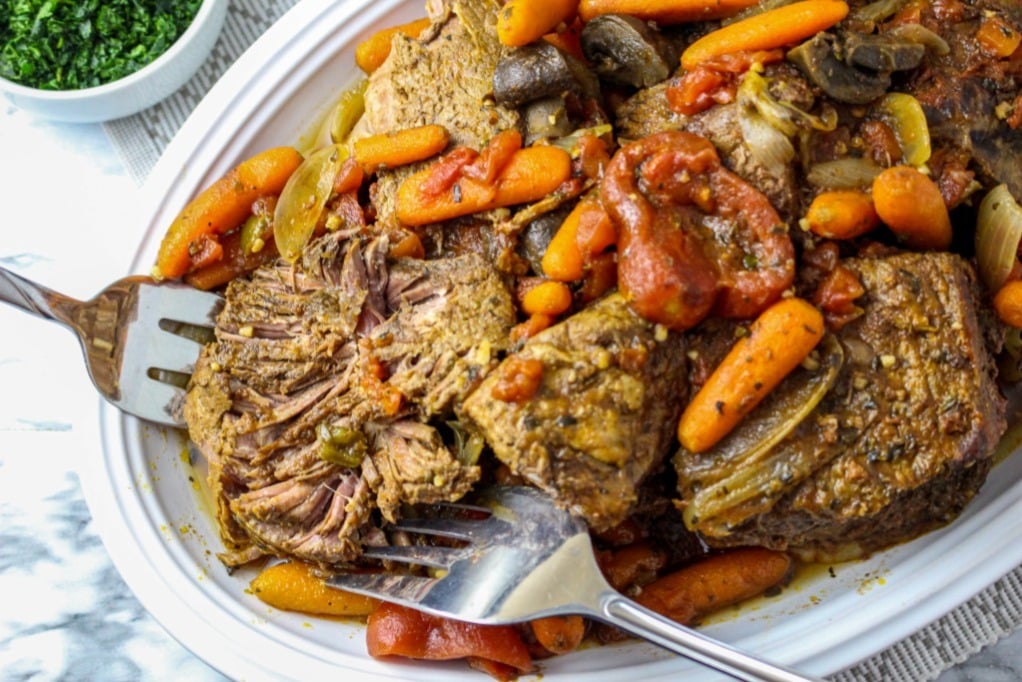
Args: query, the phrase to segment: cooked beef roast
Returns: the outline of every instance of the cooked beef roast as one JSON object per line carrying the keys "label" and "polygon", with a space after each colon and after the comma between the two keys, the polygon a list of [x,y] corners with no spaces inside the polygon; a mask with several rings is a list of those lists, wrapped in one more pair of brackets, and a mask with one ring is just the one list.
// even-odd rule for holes
{"label": "cooked beef roast", "polygon": [[[548,491],[565,507],[583,516],[594,530],[605,529],[625,519],[637,499],[639,485],[648,474],[658,468],[671,447],[675,425],[687,393],[685,344],[681,336],[657,327],[632,312],[624,298],[615,293],[528,340],[477,388],[464,403],[463,414],[481,431],[499,459],[515,474]],[[533,393],[512,399],[494,395],[522,361],[537,363],[542,375]]]}
{"label": "cooked beef roast", "polygon": [[380,540],[371,511],[377,508],[392,521],[400,504],[459,499],[479,477],[479,466],[451,451],[428,419],[453,417],[453,409],[490,370],[506,344],[515,313],[506,287],[486,262],[473,255],[430,261],[386,258],[387,240],[332,234],[309,246],[300,264],[275,263],[229,285],[225,309],[217,322],[217,341],[205,348],[192,379],[184,410],[192,439],[210,462],[210,480],[227,548],[225,563],[240,564],[264,553],[287,554],[326,565],[356,559],[361,543]]}
{"label": "cooked beef roast", "polygon": [[[713,546],[759,545],[796,550],[807,556],[823,560],[852,558],[910,538],[953,519],[981,486],[991,465],[991,452],[1005,430],[1005,406],[995,382],[995,370],[984,336],[977,287],[972,268],[957,256],[946,254],[908,254],[850,259],[844,263],[859,276],[867,292],[860,301],[865,313],[838,333],[846,358],[835,385],[815,410],[772,450],[788,463],[823,459],[827,464],[811,472],[799,472],[794,463],[774,473],[780,484],[744,505],[748,513],[731,515],[730,523],[693,523]],[[700,472],[713,467],[713,453],[679,453],[675,458],[682,500],[700,490]]]}

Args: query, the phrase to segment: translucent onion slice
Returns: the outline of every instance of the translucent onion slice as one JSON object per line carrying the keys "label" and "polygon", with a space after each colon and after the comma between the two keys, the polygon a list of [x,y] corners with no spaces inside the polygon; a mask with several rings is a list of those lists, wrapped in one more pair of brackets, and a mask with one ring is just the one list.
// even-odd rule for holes
{"label": "translucent onion slice", "polygon": [[876,106],[882,119],[891,127],[900,145],[905,163],[919,167],[928,162],[931,154],[931,145],[928,124],[921,104],[913,95],[893,92],[885,95]]}
{"label": "translucent onion slice", "polygon": [[844,349],[834,336],[828,334],[821,342],[820,362],[812,370],[801,368],[791,375],[724,440],[708,452],[696,454],[681,450],[674,460],[679,474],[679,485],[685,504],[683,517],[688,527],[709,536],[723,536],[735,525],[757,513],[768,510],[777,499],[802,481],[822,464],[812,453],[794,453],[775,447],[809,416],[835,384],[844,362]]}
{"label": "translucent onion slice", "polygon": [[1007,280],[1016,262],[1020,240],[1022,240],[1022,210],[1005,183],[993,188],[984,198],[980,205],[977,218],[976,243],[976,257],[980,278],[992,293],[998,291]]}
{"label": "translucent onion slice", "polygon": [[368,79],[362,79],[355,85],[343,91],[329,111],[318,124],[315,133],[309,141],[305,150],[306,155],[325,146],[346,142],[353,129],[364,113],[364,96],[368,83]]}
{"label": "translucent onion slice", "polygon": [[345,146],[334,144],[317,151],[304,160],[288,180],[278,200],[274,215],[274,240],[282,256],[290,262],[295,262],[312,236],[323,214],[324,208],[331,195],[334,182],[343,163],[350,154]]}
{"label": "translucent onion slice", "polygon": [[874,179],[883,169],[872,161],[865,158],[850,157],[815,164],[808,170],[806,178],[811,185],[822,188],[831,189],[849,189],[858,188],[863,189],[871,187]]}
{"label": "translucent onion slice", "polygon": [[776,177],[782,176],[795,155],[795,148],[787,135],[773,126],[761,115],[754,109],[743,108],[739,115],[739,125],[743,139],[752,157],[772,175]]}

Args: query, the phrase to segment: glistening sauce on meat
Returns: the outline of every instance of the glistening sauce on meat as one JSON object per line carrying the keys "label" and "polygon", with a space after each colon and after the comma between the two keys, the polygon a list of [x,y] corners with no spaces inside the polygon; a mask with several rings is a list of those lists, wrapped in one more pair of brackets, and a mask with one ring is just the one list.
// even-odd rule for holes
{"label": "glistening sauce on meat", "polygon": [[[841,561],[870,555],[953,521],[985,482],[1007,423],[1003,388],[1018,372],[1022,349],[1021,208],[1022,8],[1006,0],[824,0],[731,3],[733,17],[689,12],[674,2],[644,3],[633,17],[608,12],[608,0],[435,0],[426,19],[370,37],[360,51],[366,82],[343,95],[301,155],[286,146],[256,154],[194,201],[169,230],[156,273],[225,288],[227,304],[196,367],[185,408],[191,438],[206,459],[225,565],[260,567],[260,596],[282,608],[313,611],[325,572],[380,568],[362,557],[362,547],[408,541],[391,526],[411,506],[458,500],[493,482],[535,485],[587,520],[600,563],[615,587],[688,623],[711,616],[705,607],[783,590],[794,562]],[[538,659],[576,646],[583,635],[609,642],[616,634],[598,625],[546,620],[480,637],[418,614],[350,602],[334,592],[329,609],[368,614],[373,652],[424,657],[466,656],[495,677],[514,677]],[[438,638],[435,648],[388,638],[405,625],[416,636]],[[536,24],[554,5],[564,10],[551,25]]]}

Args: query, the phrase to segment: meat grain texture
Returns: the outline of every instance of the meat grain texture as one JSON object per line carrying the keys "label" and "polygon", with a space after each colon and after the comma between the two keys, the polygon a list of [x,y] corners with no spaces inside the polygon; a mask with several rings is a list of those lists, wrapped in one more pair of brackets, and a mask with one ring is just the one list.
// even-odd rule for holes
{"label": "meat grain texture", "polygon": [[223,561],[235,566],[267,553],[292,556],[329,566],[357,560],[362,544],[383,541],[372,512],[378,508],[384,519],[393,520],[401,504],[460,499],[479,477],[479,466],[451,451],[429,419],[443,419],[495,365],[497,353],[505,348],[514,313],[508,290],[487,263],[472,255],[437,261],[406,260],[386,261],[386,238],[368,240],[336,234],[319,240],[294,267],[283,261],[231,284],[216,329],[217,341],[203,349],[184,405],[190,435],[209,462],[210,482],[226,548]]}

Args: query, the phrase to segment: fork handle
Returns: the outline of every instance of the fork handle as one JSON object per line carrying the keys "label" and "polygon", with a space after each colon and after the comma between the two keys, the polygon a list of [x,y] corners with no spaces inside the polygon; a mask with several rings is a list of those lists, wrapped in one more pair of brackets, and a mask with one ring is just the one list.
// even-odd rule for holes
{"label": "fork handle", "polygon": [[80,304],[76,300],[35,283],[0,266],[0,301],[10,304],[36,316],[49,320],[72,326],[73,309]]}
{"label": "fork handle", "polygon": [[738,679],[753,682],[823,682],[818,678],[810,677],[785,667],[765,661],[703,635],[666,618],[613,591],[605,591],[600,599],[602,619],[646,640]]}

